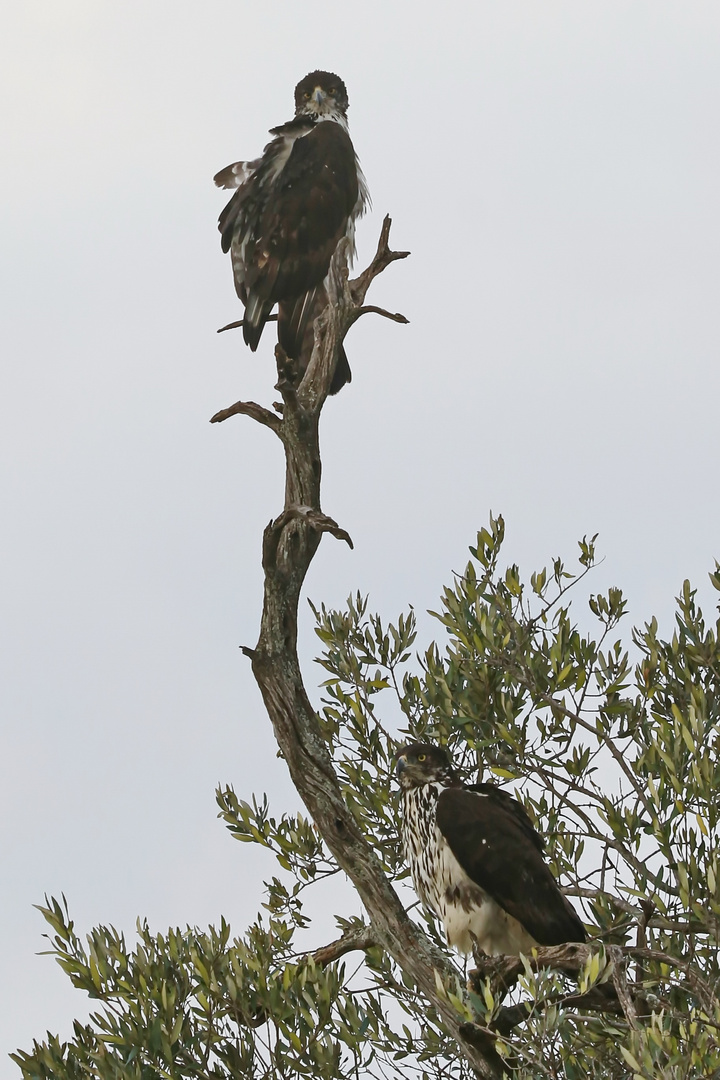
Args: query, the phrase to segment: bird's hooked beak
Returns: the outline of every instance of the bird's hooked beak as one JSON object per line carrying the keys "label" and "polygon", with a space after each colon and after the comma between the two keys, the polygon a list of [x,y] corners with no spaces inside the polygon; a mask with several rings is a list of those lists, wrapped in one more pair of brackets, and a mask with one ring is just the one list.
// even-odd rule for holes
{"label": "bird's hooked beak", "polygon": [[400,755],[397,760],[395,771],[398,777],[402,774],[402,773],[407,767],[407,759],[405,755]]}
{"label": "bird's hooked beak", "polygon": [[313,92],[313,97],[315,101],[318,106],[322,105],[326,99],[326,95],[324,90],[320,87],[316,86]]}

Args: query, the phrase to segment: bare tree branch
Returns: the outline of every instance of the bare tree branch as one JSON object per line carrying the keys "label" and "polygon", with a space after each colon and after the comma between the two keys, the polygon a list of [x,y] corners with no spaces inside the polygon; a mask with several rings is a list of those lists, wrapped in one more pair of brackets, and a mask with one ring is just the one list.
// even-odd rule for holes
{"label": "bare tree branch", "polygon": [[315,951],[311,955],[316,964],[323,967],[352,951],[364,951],[370,948],[377,946],[378,942],[370,929],[366,927],[359,930],[346,933],[342,937]]}
{"label": "bare tree branch", "polygon": [[296,360],[288,356],[280,344],[275,346],[275,356],[278,378],[275,388],[280,391],[285,404],[289,401],[296,405],[297,399],[298,366]]}
{"label": "bare tree branch", "polygon": [[640,1026],[638,1020],[638,1014],[627,984],[626,973],[626,961],[624,957],[617,955],[613,967],[612,979],[614,988],[626,1019],[631,1028],[637,1030]]}
{"label": "bare tree branch", "polygon": [[[217,330],[216,333],[221,333],[231,329],[240,328],[244,326],[244,318],[227,324]],[[267,317],[266,322],[277,321],[278,317],[277,314],[272,314]]]}
{"label": "bare tree branch", "polygon": [[[583,994],[575,992],[559,996],[553,995],[542,1001],[527,1000],[499,1010],[491,1029],[504,1036],[534,1013],[552,1004],[576,1009],[623,1015],[631,1028],[640,1029],[640,1018],[648,1006],[639,983],[634,994],[627,982],[626,967],[629,958],[641,962],[650,961],[680,970],[707,1012],[712,1013],[715,1001],[712,987],[699,976],[691,961],[679,959],[665,952],[633,946],[604,946],[607,963],[612,966],[611,980],[596,984]],[[561,971],[568,976],[576,976],[582,971],[598,944],[591,942],[538,948],[525,960],[535,972],[543,968]],[[469,973],[469,983],[472,989],[481,994],[483,981],[489,981],[494,993],[502,995],[513,986],[524,969],[524,960],[517,956],[475,957],[479,967]]]}
{"label": "bare tree branch", "polygon": [[[533,950],[532,956],[525,957],[532,969],[536,971],[544,967],[558,970],[570,975],[576,975],[583,967],[591,955],[597,950],[598,946],[592,943],[568,943],[556,946],[542,947]],[[476,986],[490,974],[496,980],[511,987],[517,978],[526,968],[522,957],[513,955],[495,957],[476,956],[477,969],[470,972],[469,979],[471,985]],[[605,947],[607,953],[609,947]]]}
{"label": "bare tree branch", "polygon": [[351,879],[369,915],[372,939],[385,949],[405,973],[412,978],[457,1041],[461,1051],[482,1079],[497,1080],[502,1074],[502,1062],[487,1037],[477,1025],[465,1024],[447,997],[438,991],[438,983],[455,986],[462,975],[410,920],[359,825],[344,800],[322,731],[305,689],[297,655],[297,614],[301,585],[330,519],[322,513],[320,499],[321,467],[318,430],[321,409],[328,392],[341,343],[374,278],[392,262],[408,254],[392,252],[388,247],[390,218],[384,222],[376,256],[370,266],[349,286],[344,244],[333,260],[331,302],[315,324],[315,348],[301,383],[281,349],[276,349],[280,388],[283,398],[282,438],[287,462],[284,512],[266,530],[263,544],[264,598],[259,638],[250,660],[281,751],[294,784],[333,857]]}
{"label": "bare tree branch", "polygon": [[411,253],[406,251],[400,252],[392,251],[389,247],[389,237],[392,220],[388,214],[384,219],[376,253],[369,267],[349,284],[352,299],[358,305],[362,305],[368,290],[373,280],[389,266],[392,262],[407,258]]}
{"label": "bare tree branch", "polygon": [[277,566],[278,548],[284,532],[291,523],[301,520],[307,523],[320,535],[325,532],[332,534],[338,539],[344,540],[352,550],[354,545],[348,533],[339,527],[335,521],[312,507],[291,505],[266,527],[263,537],[263,568],[267,569]]}
{"label": "bare tree branch", "polygon": [[404,324],[409,324],[409,320],[405,316],[400,313],[392,313],[380,307],[373,305],[365,305],[356,309],[354,313],[354,322],[365,314],[374,313],[396,322]]}
{"label": "bare tree branch", "polygon": [[[469,983],[478,993],[482,993],[482,982],[489,980],[494,996],[501,996],[515,985],[527,962],[535,972],[543,968],[561,971],[568,976],[577,976],[584,968],[588,960],[599,947],[592,943],[569,943],[558,946],[537,948],[525,959],[518,956],[476,957],[478,968],[470,972]],[[492,1023],[492,1029],[503,1035],[508,1035],[512,1029],[527,1020],[532,1013],[542,1012],[549,1005],[562,1006],[579,1010],[626,1015],[625,1007],[637,1017],[627,984],[622,982],[624,997],[620,998],[615,985],[606,982],[598,983],[583,993],[573,992],[562,995],[554,994],[543,1000],[526,1000],[500,1010]],[[625,955],[618,946],[605,946],[606,967],[612,965],[614,979],[617,967],[624,975]]]}
{"label": "bare tree branch", "polygon": [[212,423],[219,423],[234,415],[247,415],[259,423],[272,429],[279,435],[281,430],[282,420],[263,406],[251,401],[238,401],[233,405],[214,414],[210,421]]}

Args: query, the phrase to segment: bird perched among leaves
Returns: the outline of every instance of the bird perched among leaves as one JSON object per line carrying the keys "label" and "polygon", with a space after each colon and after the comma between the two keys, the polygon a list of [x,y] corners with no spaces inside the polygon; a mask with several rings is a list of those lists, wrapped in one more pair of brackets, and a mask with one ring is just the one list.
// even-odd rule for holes
{"label": "bird perched among leaves", "polygon": [[522,806],[506,792],[491,784],[463,785],[444,749],[430,744],[419,743],[406,746],[398,753],[396,770],[402,792],[403,811],[402,832],[404,851],[416,891],[423,904],[443,921],[448,943],[465,954],[477,948],[489,955],[529,953],[534,946],[587,941],[587,934],[577,914],[565,898],[543,858],[544,843]]}
{"label": "bird perched among leaves", "polygon": [[[351,258],[354,253],[354,225],[369,203],[368,190],[347,129],[348,96],[344,82],[331,72],[312,71],[295,88],[295,118],[269,131],[274,137],[257,160],[231,164],[213,177],[219,188],[237,189],[218,219],[224,253],[230,250],[236,291],[245,307],[243,330],[244,340],[254,352],[273,308],[278,304],[278,341],[288,356],[297,361],[303,372],[312,353],[314,321],[327,304],[326,280],[334,253],[341,239],[349,238]],[[342,347],[330,391],[335,394],[352,376]]]}

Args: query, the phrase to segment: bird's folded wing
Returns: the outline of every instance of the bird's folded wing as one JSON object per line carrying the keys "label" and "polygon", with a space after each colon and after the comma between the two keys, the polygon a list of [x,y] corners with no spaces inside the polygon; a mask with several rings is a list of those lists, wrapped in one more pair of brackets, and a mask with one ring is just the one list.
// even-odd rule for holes
{"label": "bird's folded wing", "polygon": [[536,830],[531,819],[522,805],[507,792],[493,784],[483,783],[465,785],[465,790],[476,792],[482,795],[490,795],[505,808],[508,812],[514,816],[520,826],[531,841],[541,852],[545,850],[545,840]]}
{"label": "bird's folded wing", "polygon": [[509,797],[488,785],[489,792],[481,793],[460,788],[447,788],[440,795],[437,810],[437,825],[464,872],[523,926],[541,946],[586,940],[586,933],[577,915],[560,890],[551,872],[545,863],[537,843],[528,833],[527,826],[505,802]]}

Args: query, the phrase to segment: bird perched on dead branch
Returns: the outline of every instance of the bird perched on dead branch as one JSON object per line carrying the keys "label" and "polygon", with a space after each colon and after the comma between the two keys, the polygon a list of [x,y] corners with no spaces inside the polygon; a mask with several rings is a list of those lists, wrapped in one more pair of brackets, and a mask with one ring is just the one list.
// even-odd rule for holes
{"label": "bird perched on dead branch", "polygon": [[[278,342],[303,372],[312,353],[314,321],[328,303],[327,280],[333,256],[341,240],[347,237],[353,257],[355,223],[370,203],[367,187],[347,129],[348,96],[344,82],[331,72],[313,71],[300,81],[295,90],[295,116],[291,121],[269,131],[274,137],[258,159],[231,164],[214,177],[217,187],[237,189],[218,219],[223,251],[231,253],[236,292],[246,308],[243,323],[244,340],[254,352],[274,306],[278,305]],[[352,376],[341,345],[330,393],[336,393]]]}

